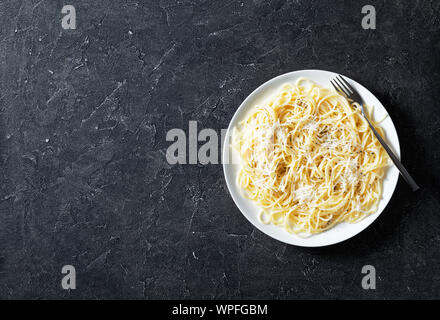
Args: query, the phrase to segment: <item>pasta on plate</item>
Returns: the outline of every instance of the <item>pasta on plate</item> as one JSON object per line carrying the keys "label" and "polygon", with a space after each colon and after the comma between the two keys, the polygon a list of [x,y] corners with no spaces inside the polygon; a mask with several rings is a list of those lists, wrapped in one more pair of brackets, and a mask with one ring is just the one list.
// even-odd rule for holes
{"label": "pasta on plate", "polygon": [[[324,88],[305,78],[300,78],[296,83],[283,85],[278,92],[263,104],[255,107],[233,132],[233,146],[240,155],[240,169],[236,181],[246,197],[256,202],[261,209],[258,214],[261,222],[284,227],[288,232],[300,235],[307,235],[319,233],[332,227],[341,222],[355,223],[376,210],[381,196],[382,182],[388,162],[388,156],[370,129],[359,108],[332,89]],[[383,137],[384,133],[377,123],[372,123]]]}

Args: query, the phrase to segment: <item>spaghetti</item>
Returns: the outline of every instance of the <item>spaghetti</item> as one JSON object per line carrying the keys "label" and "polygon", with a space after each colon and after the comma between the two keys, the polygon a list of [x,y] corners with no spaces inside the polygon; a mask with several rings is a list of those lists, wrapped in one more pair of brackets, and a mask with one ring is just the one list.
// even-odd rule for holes
{"label": "spaghetti", "polygon": [[[316,234],[328,229],[343,221],[353,223],[376,211],[382,190],[382,181],[388,161],[388,157],[366,122],[355,102],[351,103],[335,91],[321,87],[307,79],[301,78],[294,84],[284,84],[277,94],[261,105],[256,107],[240,124],[240,128],[234,128],[233,145],[240,155],[240,170],[236,181],[248,198],[255,201],[260,206],[259,218],[262,223],[283,226],[288,232],[303,235]],[[375,129],[383,136],[383,130],[374,122]]]}

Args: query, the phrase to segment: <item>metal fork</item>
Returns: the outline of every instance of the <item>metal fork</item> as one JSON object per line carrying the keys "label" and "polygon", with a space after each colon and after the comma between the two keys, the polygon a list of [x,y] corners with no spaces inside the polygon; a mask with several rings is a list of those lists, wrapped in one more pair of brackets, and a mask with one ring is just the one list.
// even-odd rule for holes
{"label": "metal fork", "polygon": [[405,180],[410,186],[413,191],[419,190],[419,187],[399,160],[373,126],[367,116],[364,109],[364,102],[362,98],[359,94],[342,76],[338,75],[336,78],[330,81],[333,86],[338,93],[353,101],[359,103],[363,116],[368,123],[371,129],[376,137],[387,152],[393,162],[400,172],[402,176]]}

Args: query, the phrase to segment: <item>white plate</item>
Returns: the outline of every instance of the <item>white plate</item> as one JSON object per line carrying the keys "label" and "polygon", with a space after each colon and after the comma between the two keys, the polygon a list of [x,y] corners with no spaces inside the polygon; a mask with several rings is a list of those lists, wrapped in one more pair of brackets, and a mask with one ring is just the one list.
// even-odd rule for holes
{"label": "white plate", "polygon": [[[383,193],[377,211],[355,224],[341,223],[330,229],[321,233],[304,238],[289,233],[282,228],[272,225],[266,225],[260,222],[257,217],[258,207],[253,201],[242,196],[236,182],[239,166],[232,164],[226,164],[227,147],[231,153],[235,152],[228,143],[224,144],[222,159],[226,183],[234,201],[245,217],[258,229],[273,238],[289,244],[306,247],[317,247],[335,244],[350,238],[354,236],[369,226],[385,208],[393,194],[398,180],[399,172],[395,166],[389,166],[383,181]],[[330,80],[336,77],[337,73],[319,70],[302,70],[284,74],[270,80],[259,87],[248,96],[240,106],[232,118],[227,131],[225,141],[230,141],[229,137],[233,130],[246,115],[257,104],[276,92],[283,83],[294,82],[301,77],[305,77],[324,87],[331,87]],[[375,120],[381,120],[388,114],[385,108],[373,94],[367,89],[355,81],[344,76],[347,80],[359,93],[363,98],[366,104],[373,107]],[[400,147],[397,132],[389,115],[381,124],[386,134],[386,141],[400,158]]]}

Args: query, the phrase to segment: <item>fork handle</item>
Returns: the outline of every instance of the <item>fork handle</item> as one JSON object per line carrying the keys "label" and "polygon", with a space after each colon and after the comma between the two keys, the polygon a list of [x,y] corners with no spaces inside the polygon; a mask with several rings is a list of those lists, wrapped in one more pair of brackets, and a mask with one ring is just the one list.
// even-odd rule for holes
{"label": "fork handle", "polygon": [[390,157],[395,165],[397,167],[405,181],[409,184],[412,190],[412,191],[416,191],[420,188],[419,187],[411,176],[387,144],[384,140],[379,134],[373,126],[366,115],[363,113],[364,118],[365,118],[373,132],[376,137],[387,152]]}

